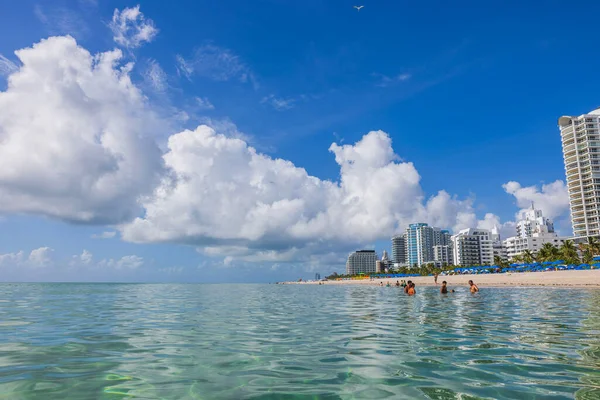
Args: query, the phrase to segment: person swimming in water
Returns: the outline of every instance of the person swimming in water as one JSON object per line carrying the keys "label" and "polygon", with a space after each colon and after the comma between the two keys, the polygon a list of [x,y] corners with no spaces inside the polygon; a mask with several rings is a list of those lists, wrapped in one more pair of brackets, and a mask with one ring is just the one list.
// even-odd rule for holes
{"label": "person swimming in water", "polygon": [[408,291],[412,283],[412,282],[410,279],[407,283],[408,284],[404,287],[404,291],[407,295],[408,293]]}
{"label": "person swimming in water", "polygon": [[440,289],[440,293],[443,294],[447,294],[448,292],[447,286],[447,282],[445,281],[442,282],[442,287]]}
{"label": "person swimming in water", "polygon": [[478,287],[476,286],[472,280],[469,280],[468,283],[470,287],[470,291],[471,293],[475,293],[479,291]]}
{"label": "person swimming in water", "polygon": [[396,287],[400,287],[400,282],[397,280],[395,285]]}
{"label": "person swimming in water", "polygon": [[415,284],[411,282],[408,287],[407,295],[411,296],[416,294]]}

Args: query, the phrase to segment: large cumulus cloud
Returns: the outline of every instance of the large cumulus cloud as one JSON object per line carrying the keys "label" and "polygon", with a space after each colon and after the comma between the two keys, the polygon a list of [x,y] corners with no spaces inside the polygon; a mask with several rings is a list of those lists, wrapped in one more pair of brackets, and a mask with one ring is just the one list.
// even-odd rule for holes
{"label": "large cumulus cloud", "polygon": [[462,228],[478,222],[469,200],[460,200],[443,191],[425,201],[418,172],[412,163],[400,161],[393,149],[390,137],[382,131],[370,132],[354,145],[331,145],[330,150],[340,168],[339,180],[335,182],[318,179],[288,161],[271,158],[258,152],[241,139],[228,137],[207,126],[201,126],[193,131],[187,130],[170,137],[164,163],[172,172],[143,204],[146,214],[121,227],[123,239],[136,242],[182,242],[201,246],[205,253],[254,261],[277,261],[308,260],[312,254],[334,254],[336,246],[354,246],[389,237],[411,222],[425,221],[454,228]]}
{"label": "large cumulus cloud", "polygon": [[[388,238],[413,222],[424,222],[454,230],[476,226],[490,228],[496,225],[507,231],[514,227],[490,213],[478,221],[471,198],[460,198],[443,190],[428,198],[422,190],[418,171],[412,163],[400,159],[388,134],[381,131],[368,132],[357,143],[345,145],[332,144],[329,149],[339,168],[339,177],[332,181],[319,179],[289,161],[266,156],[247,144],[243,137],[205,125],[169,136],[165,152],[161,152],[152,138],[166,133],[156,131],[165,126],[147,104],[147,100],[131,79],[132,64],[123,63],[120,49],[92,55],[69,37],[52,37],[16,53],[21,65],[10,72],[7,90],[0,94],[0,213],[25,213],[42,215],[73,222],[117,226],[124,240],[143,243],[169,242],[194,245],[204,254],[223,257],[225,265],[237,259],[247,262],[271,262],[340,263],[340,252]],[[532,199],[551,217],[563,213],[567,204],[565,185],[557,182],[538,189],[510,181],[504,187],[521,208]],[[401,143],[395,143],[396,150],[401,150]]]}
{"label": "large cumulus cloud", "polygon": [[147,109],[143,95],[132,82],[129,75],[131,65],[120,65],[121,52],[117,50],[93,55],[78,45],[72,37],[53,37],[15,53],[23,65],[9,76],[7,90],[0,94],[0,208],[4,212],[41,214],[71,221],[90,223],[114,223],[129,219],[139,212],[137,200],[141,196],[152,191],[162,170],[160,153],[155,143],[145,136],[154,129],[152,113]]}

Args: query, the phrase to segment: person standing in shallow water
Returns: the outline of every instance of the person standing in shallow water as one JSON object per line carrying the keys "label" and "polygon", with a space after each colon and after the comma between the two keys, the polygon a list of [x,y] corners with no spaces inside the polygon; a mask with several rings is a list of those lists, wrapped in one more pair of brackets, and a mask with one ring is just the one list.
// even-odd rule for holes
{"label": "person standing in shallow water", "polygon": [[407,295],[411,296],[416,294],[415,284],[411,282],[408,287]]}
{"label": "person standing in shallow water", "polygon": [[435,273],[434,276],[434,281],[437,286],[438,274],[438,273]]}
{"label": "person standing in shallow water", "polygon": [[476,286],[472,280],[469,280],[468,282],[470,287],[470,291],[471,293],[475,293],[479,291],[478,287]]}
{"label": "person standing in shallow water", "polygon": [[408,291],[412,283],[412,282],[410,279],[407,283],[407,284],[404,289],[404,291],[407,295],[408,293]]}

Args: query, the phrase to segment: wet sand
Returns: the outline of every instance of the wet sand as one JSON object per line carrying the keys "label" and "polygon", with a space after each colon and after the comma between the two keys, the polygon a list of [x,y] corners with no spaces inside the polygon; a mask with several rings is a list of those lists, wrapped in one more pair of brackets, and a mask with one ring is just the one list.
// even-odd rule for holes
{"label": "wet sand", "polygon": [[[447,281],[449,287],[456,286],[467,286],[469,280],[473,280],[478,286],[483,287],[522,286],[523,287],[541,286],[550,287],[577,287],[600,288],[600,270],[589,270],[585,271],[556,271],[529,273],[516,273],[494,274],[438,276],[438,286],[443,280]],[[389,278],[387,279],[332,281],[325,282],[326,285],[379,285],[380,282],[394,284],[400,278]],[[425,277],[421,277],[401,278],[407,280],[411,280],[418,286],[435,286],[434,277],[430,276]],[[318,282],[286,282],[286,284],[318,284]]]}

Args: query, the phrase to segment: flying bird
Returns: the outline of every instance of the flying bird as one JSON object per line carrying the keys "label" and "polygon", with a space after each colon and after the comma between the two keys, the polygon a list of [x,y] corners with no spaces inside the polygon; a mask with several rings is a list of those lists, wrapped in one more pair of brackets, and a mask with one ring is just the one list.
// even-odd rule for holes
{"label": "flying bird", "polygon": [[355,6],[353,7],[357,9],[357,11],[359,11],[365,6]]}

